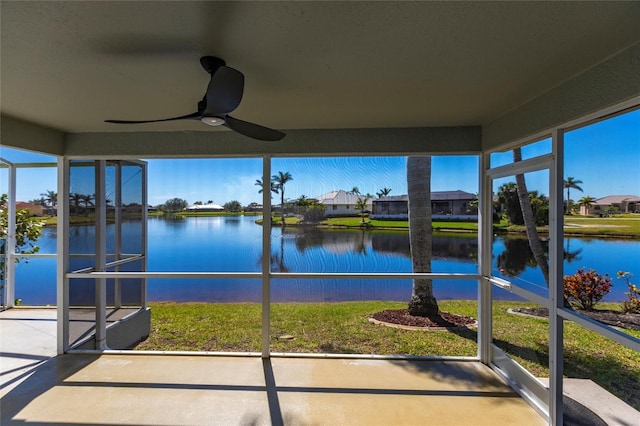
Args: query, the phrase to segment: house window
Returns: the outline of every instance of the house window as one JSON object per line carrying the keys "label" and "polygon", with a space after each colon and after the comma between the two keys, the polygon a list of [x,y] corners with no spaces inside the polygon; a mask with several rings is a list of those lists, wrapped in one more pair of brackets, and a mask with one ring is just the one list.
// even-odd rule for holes
{"label": "house window", "polygon": [[333,205],[332,208],[333,210],[337,210],[337,205]]}

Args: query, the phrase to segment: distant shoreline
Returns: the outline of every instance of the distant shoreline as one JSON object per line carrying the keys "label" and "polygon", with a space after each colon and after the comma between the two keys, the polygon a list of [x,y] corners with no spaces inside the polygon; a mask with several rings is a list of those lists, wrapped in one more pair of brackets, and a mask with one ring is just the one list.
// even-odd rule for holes
{"label": "distant shoreline", "polygon": [[[615,217],[602,218],[598,217],[565,216],[564,237],[600,238],[615,239],[628,239],[635,240],[640,239],[640,215],[622,215]],[[294,217],[287,217],[286,227],[312,227],[320,229],[378,230],[391,231],[408,231],[408,221],[404,220],[397,221],[368,219],[363,223],[361,217],[344,217],[330,218],[316,224],[304,223]],[[472,234],[478,232],[477,222],[447,221],[432,221],[433,232],[444,232]],[[262,216],[262,212],[181,212],[174,215],[178,217],[245,216]],[[527,235],[523,225],[507,225],[504,221],[498,224],[494,224],[493,233],[502,234]],[[91,225],[95,219],[92,214],[87,216],[71,216],[70,225]],[[57,226],[57,217],[44,217],[46,227]],[[274,216],[271,226],[278,227],[282,226],[280,216]],[[548,227],[538,227],[538,232],[546,238],[549,234]],[[148,218],[165,217],[164,213],[149,213]],[[257,219],[256,223],[261,224],[263,219]]]}

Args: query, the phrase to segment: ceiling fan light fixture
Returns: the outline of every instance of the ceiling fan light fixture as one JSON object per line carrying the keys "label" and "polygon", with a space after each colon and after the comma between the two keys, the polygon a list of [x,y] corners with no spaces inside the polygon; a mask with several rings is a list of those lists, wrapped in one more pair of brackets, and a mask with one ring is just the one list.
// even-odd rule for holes
{"label": "ceiling fan light fixture", "polygon": [[219,126],[225,124],[225,120],[221,118],[217,117],[202,117],[201,120],[204,123],[211,126]]}

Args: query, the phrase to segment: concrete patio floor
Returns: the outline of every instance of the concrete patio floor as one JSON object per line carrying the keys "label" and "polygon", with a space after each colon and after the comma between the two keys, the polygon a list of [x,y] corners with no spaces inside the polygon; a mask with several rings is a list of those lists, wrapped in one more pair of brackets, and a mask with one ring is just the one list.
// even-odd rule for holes
{"label": "concrete patio floor", "polygon": [[[252,357],[134,353],[55,355],[55,310],[14,309],[0,313],[1,339],[0,424],[169,425],[225,424],[240,425],[377,425],[542,425],[547,423],[490,369],[481,363],[469,361],[400,360],[274,357],[268,360]],[[608,424],[633,424],[635,410],[631,409],[629,418],[616,409],[618,422]]]}
{"label": "concrete patio floor", "polygon": [[75,424],[180,425],[184,424],[279,425],[283,424],[352,425],[406,425],[423,424],[452,425],[541,425],[546,423],[520,397],[498,379],[490,369],[476,362],[404,361],[338,359],[273,358],[265,361],[259,358],[159,355],[88,355],[71,354],[51,358],[1,398],[1,424]]}
{"label": "concrete patio floor", "polygon": [[199,355],[121,354],[69,354],[55,357],[55,309],[13,309],[0,314],[2,348],[0,394],[1,424],[109,424],[146,425],[219,424],[266,425],[270,424],[365,425],[437,424],[442,425],[480,424],[503,425],[542,425],[545,421],[488,368],[478,362],[295,358],[216,357]]}

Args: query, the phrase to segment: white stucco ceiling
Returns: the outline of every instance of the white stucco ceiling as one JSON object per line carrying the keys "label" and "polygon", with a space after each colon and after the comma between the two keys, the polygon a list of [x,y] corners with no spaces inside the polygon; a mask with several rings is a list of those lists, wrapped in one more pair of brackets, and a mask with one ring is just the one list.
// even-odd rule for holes
{"label": "white stucco ceiling", "polygon": [[640,2],[302,2],[1,2],[1,110],[4,114],[68,132],[203,130],[201,122],[189,121],[121,126],[103,123],[103,119],[158,119],[192,113],[206,88],[210,76],[200,67],[199,56],[217,55],[245,74],[245,95],[233,116],[279,129],[364,128],[479,125],[491,121],[640,40]]}

